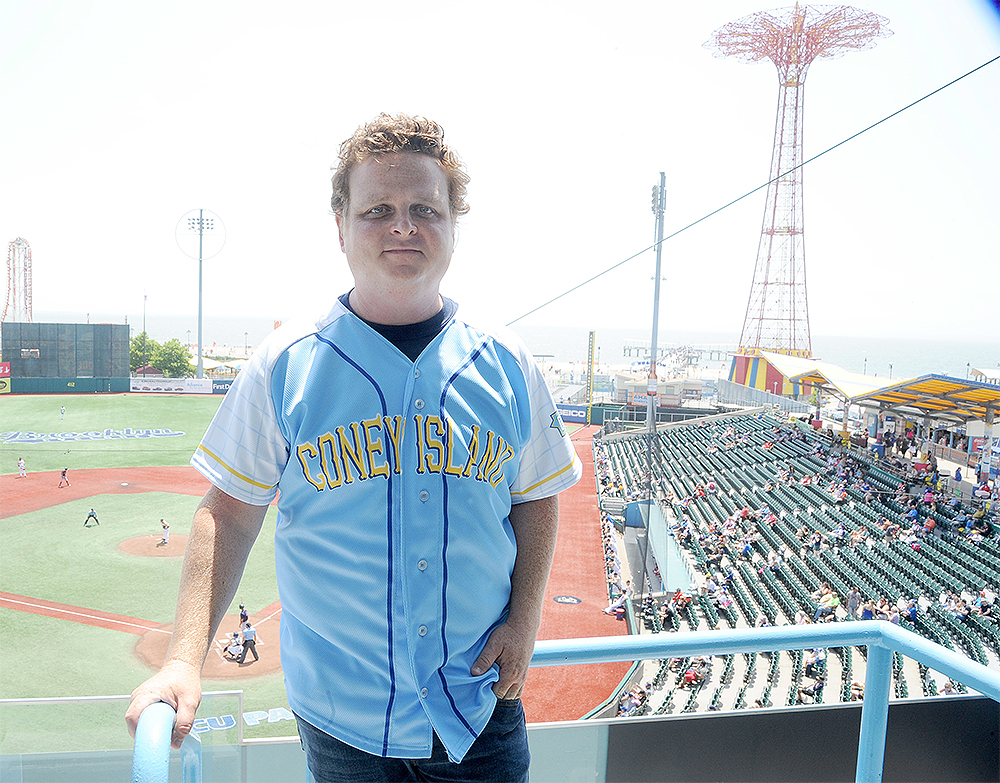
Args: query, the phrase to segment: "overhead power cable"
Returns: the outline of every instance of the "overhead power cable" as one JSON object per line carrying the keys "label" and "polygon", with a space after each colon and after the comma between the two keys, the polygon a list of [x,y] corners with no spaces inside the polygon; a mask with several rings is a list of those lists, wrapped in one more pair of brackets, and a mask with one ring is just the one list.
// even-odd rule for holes
{"label": "overhead power cable", "polygon": [[767,181],[755,188],[710,212],[663,238],[660,242],[650,245],[567,290],[507,323],[508,327],[539,311],[620,267],[644,253],[677,236],[734,205],[796,170],[801,168],[915,106],[925,100],[946,89],[982,69],[1000,60],[1000,54],[982,64],[876,122],[859,131],[786,171]]}

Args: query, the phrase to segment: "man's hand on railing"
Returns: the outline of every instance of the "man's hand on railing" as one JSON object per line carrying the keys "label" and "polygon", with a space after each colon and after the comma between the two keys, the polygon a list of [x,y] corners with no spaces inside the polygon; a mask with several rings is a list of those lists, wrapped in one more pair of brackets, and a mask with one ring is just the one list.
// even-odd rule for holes
{"label": "man's hand on railing", "polygon": [[179,662],[172,662],[167,664],[155,675],[146,681],[133,691],[130,705],[126,712],[125,719],[130,734],[134,737],[139,716],[146,707],[156,702],[164,702],[173,707],[177,715],[171,738],[172,748],[178,749],[192,729],[196,711],[201,699],[200,671],[190,664]]}

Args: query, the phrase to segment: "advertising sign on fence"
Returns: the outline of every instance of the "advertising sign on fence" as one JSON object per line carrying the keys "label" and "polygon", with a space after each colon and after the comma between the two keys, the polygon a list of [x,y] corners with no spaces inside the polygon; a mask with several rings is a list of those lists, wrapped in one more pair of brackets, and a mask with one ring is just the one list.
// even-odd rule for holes
{"label": "advertising sign on fence", "polygon": [[566,423],[587,423],[587,407],[573,405],[557,404],[557,409],[562,420]]}
{"label": "advertising sign on fence", "polygon": [[133,377],[130,381],[130,391],[134,393],[188,393],[213,394],[213,379],[198,379],[190,378],[176,379],[157,377]]}

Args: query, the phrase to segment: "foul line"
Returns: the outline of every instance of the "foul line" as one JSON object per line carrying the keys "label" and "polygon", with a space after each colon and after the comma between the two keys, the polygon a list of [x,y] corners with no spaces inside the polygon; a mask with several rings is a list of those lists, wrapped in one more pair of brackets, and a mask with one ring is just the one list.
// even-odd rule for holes
{"label": "foul line", "polygon": [[113,614],[36,599],[0,591],[0,607],[75,622],[82,624],[141,635],[150,632],[157,632],[169,635],[170,631],[163,629],[159,624],[137,618]]}

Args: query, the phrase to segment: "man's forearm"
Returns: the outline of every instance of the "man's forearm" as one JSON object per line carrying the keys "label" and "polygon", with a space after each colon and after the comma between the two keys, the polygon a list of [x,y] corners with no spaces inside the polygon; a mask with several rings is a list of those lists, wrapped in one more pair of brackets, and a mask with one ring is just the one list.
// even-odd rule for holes
{"label": "man's forearm", "polygon": [[244,504],[213,488],[205,497],[195,514],[184,560],[172,636],[165,663],[178,661],[188,663],[200,671],[219,625],[235,594],[251,548],[261,527],[266,508]]}
{"label": "man's forearm", "polygon": [[517,553],[511,579],[510,611],[507,622],[525,629],[533,639],[540,626],[545,592],[555,550],[558,527],[558,495],[511,506],[510,521],[515,535]]}

